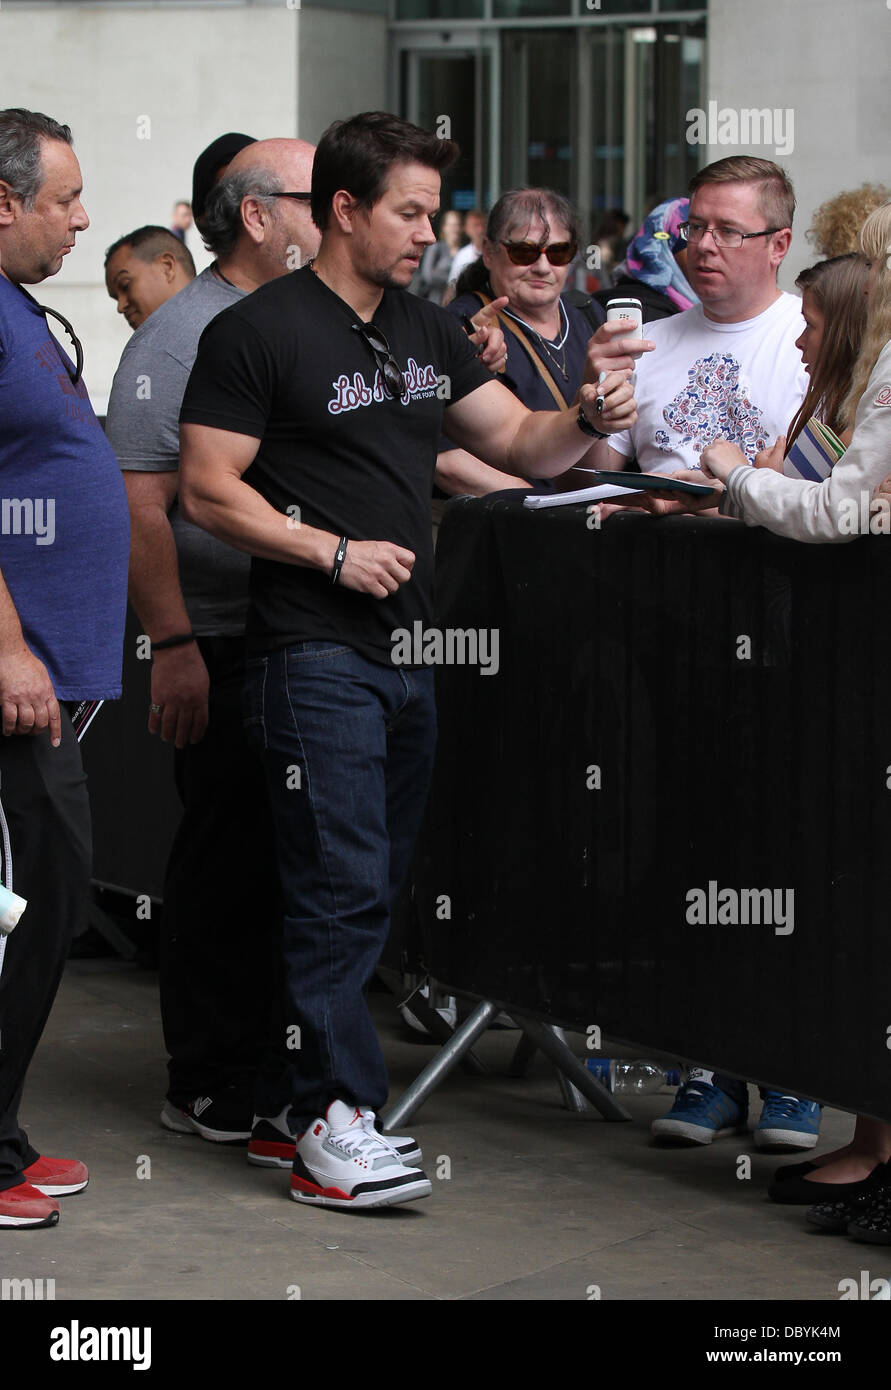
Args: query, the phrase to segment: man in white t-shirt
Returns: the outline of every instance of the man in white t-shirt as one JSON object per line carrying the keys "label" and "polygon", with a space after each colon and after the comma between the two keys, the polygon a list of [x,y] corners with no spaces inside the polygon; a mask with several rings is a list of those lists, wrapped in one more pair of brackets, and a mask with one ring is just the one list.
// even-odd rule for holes
{"label": "man in white t-shirt", "polygon": [[[731,439],[750,459],[785,433],[807,390],[807,377],[795,342],[803,327],[799,298],[778,290],[777,271],[789,249],[795,201],[791,181],[774,162],[748,157],[730,157],[707,166],[691,180],[686,274],[701,303],[686,311],[646,325],[643,336],[655,346],[635,364],[624,352],[621,337],[597,349],[600,357],[614,357],[613,367],[634,367],[638,419],[632,429],[600,442],[595,467],[622,470],[634,456],[643,472],[699,468],[701,451],[718,438]],[[669,1113],[653,1122],[653,1132],[662,1139],[704,1144],[723,1134],[741,1132],[747,1128],[748,1094],[745,1082],[694,1067]],[[762,1090],[763,1105],[754,1140],[762,1148],[812,1148],[818,1140],[821,1106],[778,1091]]]}
{"label": "man in white t-shirt", "polygon": [[687,275],[701,302],[693,308],[647,325],[644,336],[656,346],[635,365],[636,426],[602,444],[598,466],[622,470],[634,456],[643,472],[698,468],[701,451],[717,437],[732,439],[753,462],[756,453],[784,433],[807,391],[807,377],[795,341],[804,327],[798,297],[779,291],[776,273],[790,246],[794,196],[789,180],[778,166],[766,160],[735,156],[707,166],[692,179],[687,255]]}

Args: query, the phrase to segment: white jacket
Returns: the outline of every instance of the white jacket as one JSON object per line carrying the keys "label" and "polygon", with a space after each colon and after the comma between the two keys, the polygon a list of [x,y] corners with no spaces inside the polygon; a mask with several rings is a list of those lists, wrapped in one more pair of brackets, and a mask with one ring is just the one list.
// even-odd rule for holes
{"label": "white jacket", "polygon": [[730,474],[720,508],[722,513],[797,540],[814,543],[843,542],[870,531],[891,534],[891,515],[875,516],[870,527],[869,505],[873,489],[891,473],[891,340],[881,352],[857,409],[851,444],[825,481],[817,483],[791,478],[770,469],[739,466]]}

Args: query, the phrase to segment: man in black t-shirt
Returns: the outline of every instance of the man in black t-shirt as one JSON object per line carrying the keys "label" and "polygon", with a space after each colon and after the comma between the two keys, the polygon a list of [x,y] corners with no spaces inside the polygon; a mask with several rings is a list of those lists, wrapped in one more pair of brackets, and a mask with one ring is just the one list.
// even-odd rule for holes
{"label": "man in black t-shirt", "polygon": [[440,172],[456,158],[457,147],[385,113],[368,113],[330,127],[316,151],[311,210],[323,238],[315,263],[266,286],[219,315],[204,332],[181,412],[181,505],[188,518],[253,556],[245,715],[264,765],[277,829],[288,977],[301,1032],[290,1122],[297,1136],[290,1195],[300,1202],[351,1209],[408,1201],[431,1193],[413,1140],[380,1136],[373,1122],[388,1093],[386,1070],[364,996],[386,939],[391,908],[407,870],[426,796],[435,740],[433,673],[416,644],[406,661],[404,633],[430,635],[432,615],[431,488],[444,410],[450,437],[490,466],[516,476],[551,476],[573,465],[590,446],[593,433],[627,428],[636,414],[627,370],[615,371],[597,388],[598,361],[593,353],[580,409],[531,413],[482,367],[460,325],[439,307],[404,292],[434,236],[429,222],[439,204]]}

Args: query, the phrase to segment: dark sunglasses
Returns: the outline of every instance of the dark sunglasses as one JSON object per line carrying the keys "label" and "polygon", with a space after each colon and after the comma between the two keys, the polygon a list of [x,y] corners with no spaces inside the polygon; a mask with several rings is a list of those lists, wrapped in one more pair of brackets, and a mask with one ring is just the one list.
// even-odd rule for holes
{"label": "dark sunglasses", "polygon": [[61,359],[71,382],[75,388],[81,379],[84,362],[84,355],[82,345],[69,322],[61,313],[44,305],[38,305],[44,316],[52,315],[62,326],[70,338],[74,348],[76,365],[73,376],[68,362]]}
{"label": "dark sunglasses", "polygon": [[312,196],[310,192],[282,191],[271,196],[278,198],[289,198],[295,200],[309,202]]}
{"label": "dark sunglasses", "polygon": [[575,257],[578,247],[576,241],[567,241],[553,244],[545,247],[528,241],[515,242],[501,241],[511,262],[516,265],[529,266],[535,263],[544,252],[551,265],[560,266],[568,265]]}
{"label": "dark sunglasses", "polygon": [[409,389],[402,372],[392,354],[384,334],[375,325],[368,323],[352,324],[353,330],[360,334],[370,347],[383,378],[387,390],[391,397],[406,401],[410,398]]}

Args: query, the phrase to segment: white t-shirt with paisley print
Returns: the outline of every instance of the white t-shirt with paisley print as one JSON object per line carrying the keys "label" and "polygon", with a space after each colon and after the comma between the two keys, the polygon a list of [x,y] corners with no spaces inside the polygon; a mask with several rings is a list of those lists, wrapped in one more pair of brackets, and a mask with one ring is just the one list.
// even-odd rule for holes
{"label": "white t-shirt with paisley print", "polygon": [[644,325],[643,336],[657,345],[637,363],[634,383],[639,418],[632,430],[611,436],[610,445],[627,458],[635,456],[642,471],[672,472],[680,468],[699,468],[701,452],[716,438],[726,438],[737,444],[752,462],[757,452],[773,443],[779,434],[785,434],[807,391],[808,378],[795,342],[805,326],[798,297],[785,292],[758,317],[736,323],[716,323],[705,317],[702,306]]}

